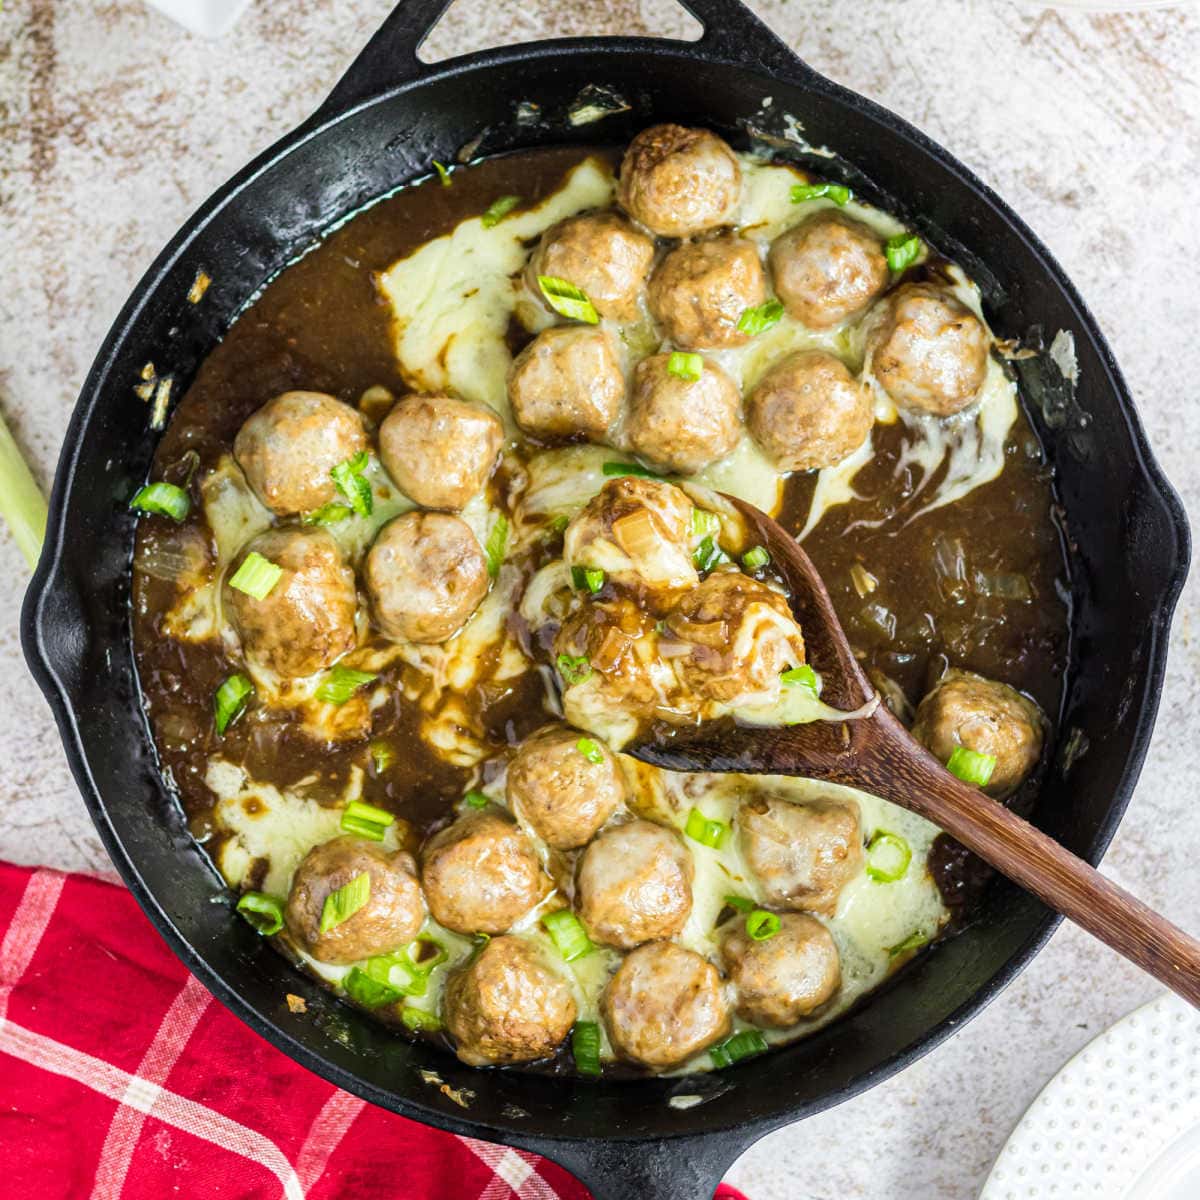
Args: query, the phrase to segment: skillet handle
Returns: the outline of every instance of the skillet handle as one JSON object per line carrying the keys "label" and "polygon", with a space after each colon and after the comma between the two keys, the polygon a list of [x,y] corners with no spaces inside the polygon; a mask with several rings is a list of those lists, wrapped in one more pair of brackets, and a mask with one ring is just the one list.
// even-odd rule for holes
{"label": "skillet handle", "polygon": [[[401,0],[332,90],[313,118],[317,120],[330,119],[391,88],[420,79],[434,69],[418,60],[418,50],[454,0]],[[795,76],[809,72],[791,50],[740,0],[677,0],[704,28],[697,43],[678,43],[699,49],[707,57],[746,66],[769,74]],[[611,39],[596,38],[598,44]]]}

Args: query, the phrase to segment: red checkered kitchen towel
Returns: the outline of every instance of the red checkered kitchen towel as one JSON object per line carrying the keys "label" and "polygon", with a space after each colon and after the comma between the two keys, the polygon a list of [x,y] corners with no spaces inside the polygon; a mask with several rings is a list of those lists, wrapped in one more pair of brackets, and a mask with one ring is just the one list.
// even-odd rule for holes
{"label": "red checkered kitchen towel", "polygon": [[[298,1066],[231,1015],[175,959],[124,888],[99,878],[0,864],[0,1200],[160,1200],[171,1196],[220,1200],[476,1200],[586,1200],[588,1192],[564,1170],[539,1156],[435,1130],[368,1105]],[[717,1200],[744,1200],[736,1190],[723,1185]]]}

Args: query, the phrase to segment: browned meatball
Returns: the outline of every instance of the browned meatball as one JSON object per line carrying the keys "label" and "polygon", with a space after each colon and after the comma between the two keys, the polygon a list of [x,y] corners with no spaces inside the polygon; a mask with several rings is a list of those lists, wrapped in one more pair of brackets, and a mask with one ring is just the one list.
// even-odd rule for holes
{"label": "browned meatball", "polygon": [[743,1019],[763,1027],[788,1028],[815,1011],[834,995],[841,983],[840,959],[835,940],[823,924],[807,914],[789,912],[780,914],[780,930],[767,940],[756,941],[747,934],[743,915],[731,920],[724,931],[721,947],[723,966],[738,992],[737,1012]]}
{"label": "browned meatball", "polygon": [[752,389],[747,401],[747,423],[753,437],[779,471],[805,471],[835,465],[858,449],[869,434],[874,420],[873,405],[868,391],[836,357],[819,350],[795,352],[773,366]]}
{"label": "browned meatball", "polygon": [[551,1056],[566,1037],[576,1017],[576,1004],[569,985],[533,944],[514,935],[492,939],[470,963],[452,974],[445,984],[444,1013],[446,1028],[455,1039],[458,1058],[472,1066],[527,1062]]}
{"label": "browned meatball", "polygon": [[533,294],[541,296],[538,275],[563,279],[584,291],[599,315],[620,322],[632,322],[638,318],[638,304],[654,254],[654,243],[616,213],[604,212],[568,218],[547,229],[530,260],[525,281]]}
{"label": "browned meatball", "polygon": [[467,814],[432,837],[421,850],[422,878],[430,910],[437,921],[457,933],[503,933],[546,896],[551,886],[528,839],[508,816],[491,809]]}
{"label": "browned meatball", "polygon": [[767,296],[764,274],[756,246],[750,241],[730,236],[712,240],[683,244],[666,256],[653,274],[649,288],[649,305],[653,315],[673,343],[684,350],[735,347],[749,342],[749,335],[737,329],[744,312],[763,303]]}
{"label": "browned meatball", "polygon": [[601,1011],[611,1044],[619,1056],[659,1072],[675,1068],[725,1036],[731,1028],[729,1009],[720,976],[714,966],[697,953],[670,942],[656,942],[638,948],[626,957],[602,994]]}
{"label": "browned meatball", "polygon": [[564,535],[564,559],[568,566],[603,569],[607,583],[631,594],[642,606],[656,613],[667,611],[678,597],[696,584],[698,578],[690,547],[692,503],[683,490],[666,483],[629,476],[610,479],[596,496],[570,521]]}
{"label": "browned meatball", "polygon": [[332,396],[317,392],[293,391],[282,394],[267,402],[241,426],[234,443],[234,454],[256,496],[277,515],[290,515],[315,510],[336,498],[336,487],[330,474],[333,468],[368,448],[367,436],[360,414]]}
{"label": "browned meatball", "polygon": [[620,167],[618,201],[624,210],[657,235],[669,237],[687,237],[733,222],[741,199],[742,181],[738,160],[724,140],[707,130],[667,124],[647,128],[631,141]]}
{"label": "browned meatball", "polygon": [[[347,964],[399,950],[418,935],[425,917],[425,907],[412,856],[404,851],[390,852],[374,843],[349,836],[339,836],[310,850],[294,874],[285,912],[286,927],[294,940],[316,960],[333,964]],[[364,873],[370,878],[368,901],[344,920],[321,931],[326,898]]]}
{"label": "browned meatball", "polygon": [[625,785],[621,770],[608,747],[601,741],[569,728],[554,725],[540,730],[523,742],[508,769],[506,792],[509,808],[520,814],[547,844],[562,851],[585,845],[625,801]]}
{"label": "browned meatball", "polygon": [[689,381],[671,373],[667,368],[672,356],[667,352],[640,360],[635,370],[633,395],[625,427],[630,448],[663,471],[691,474],[726,456],[737,446],[741,431],[740,413],[741,399],[736,383],[715,363],[705,362],[700,378]]}
{"label": "browned meatball", "polygon": [[683,681],[701,698],[725,703],[769,702],[777,697],[781,672],[804,663],[805,649],[801,632],[783,595],[732,568],[713,573],[685,595],[667,618],[667,635],[691,646],[691,652],[673,659]]}
{"label": "browned meatball", "polygon": [[1037,705],[1009,686],[966,671],[950,670],[920,702],[912,732],[941,762],[947,762],[957,745],[995,758],[996,763],[984,792],[1002,798],[1016,789],[1029,776],[1040,758],[1043,741],[1044,719]]}
{"label": "browned meatball", "polygon": [[391,521],[380,531],[365,560],[364,576],[376,621],[383,634],[392,640],[439,644],[454,635],[472,615],[489,589],[487,561],[471,528],[459,518],[443,513],[409,512]]}
{"label": "browned meatball", "polygon": [[441,395],[424,396],[414,395],[399,400],[379,429],[380,456],[387,471],[403,492],[416,504],[425,508],[458,511],[482,490],[495,465],[503,440],[503,425],[494,412],[482,406]]}
{"label": "browned meatball", "polygon": [[681,931],[691,911],[693,862],[676,831],[639,819],[602,832],[585,850],[578,869],[577,893],[581,918],[593,940],[627,950],[649,940],[673,937]]}
{"label": "browned meatball", "polygon": [[508,390],[514,418],[524,432],[543,441],[578,437],[602,442],[619,414],[625,394],[625,381],[610,336],[602,329],[580,326],[559,326],[541,332],[515,359],[508,374]]}
{"label": "browned meatball", "polygon": [[[222,593],[224,606],[240,639],[247,663],[285,678],[302,678],[328,668],[356,645],[355,617],[357,602],[354,573],[330,532],[319,528],[281,528],[267,530],[252,540],[230,566]],[[246,556],[254,552],[282,569],[282,574],[265,598],[258,599],[228,585]]]}
{"label": "browned meatball", "polygon": [[898,407],[944,417],[958,412],[974,402],[985,379],[991,335],[979,319],[951,294],[930,284],[913,283],[901,286],[887,298],[880,323],[874,328],[868,340],[868,357],[877,380]]}
{"label": "browned meatball", "polygon": [[858,806],[853,800],[815,800],[797,804],[773,795],[757,795],[740,802],[737,819],[742,850],[748,866],[756,875],[768,902],[778,906],[830,915],[835,911],[842,888],[862,870],[864,857],[862,833]]}
{"label": "browned meatball", "polygon": [[827,329],[863,312],[885,289],[889,280],[889,269],[881,240],[864,224],[834,210],[825,209],[774,240],[768,259],[775,291],[790,315],[813,329]]}

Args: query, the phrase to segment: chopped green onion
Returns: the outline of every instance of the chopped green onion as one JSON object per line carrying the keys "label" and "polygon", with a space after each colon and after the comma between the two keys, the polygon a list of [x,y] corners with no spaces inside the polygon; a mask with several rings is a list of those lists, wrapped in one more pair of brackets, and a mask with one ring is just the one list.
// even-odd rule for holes
{"label": "chopped green onion", "polygon": [[130,507],[145,512],[169,517],[177,522],[182,522],[187,516],[191,507],[189,495],[185,489],[174,484],[163,482],[155,482],[142,487],[133,497],[130,502]]}
{"label": "chopped green onion", "polygon": [[694,508],[692,512],[691,530],[694,535],[715,535],[721,530],[721,521],[717,514],[702,509]]}
{"label": "chopped green onion", "polygon": [[954,748],[946,765],[948,770],[962,781],[981,787],[986,786],[992,777],[997,761],[996,756],[975,751],[960,745]]}
{"label": "chopped green onion", "polygon": [[487,537],[484,549],[487,561],[487,569],[490,577],[495,578],[504,559],[509,527],[507,519],[502,513],[496,518]]}
{"label": "chopped green onion", "polygon": [[889,958],[894,958],[907,951],[918,949],[927,944],[931,940],[929,935],[920,930],[916,930],[897,945],[888,948]]}
{"label": "chopped green onion", "polygon": [[485,212],[482,217],[482,224],[484,228],[492,228],[521,203],[521,197],[516,195],[506,195],[497,199]]}
{"label": "chopped green onion", "polygon": [[791,187],[791,202],[795,204],[826,197],[839,206],[844,206],[853,196],[853,191],[847,186],[825,182],[827,183],[795,185]]}
{"label": "chopped green onion", "polygon": [[438,160],[432,160],[432,164],[438,176],[443,187],[448,187],[452,186],[452,182],[450,169]]}
{"label": "chopped green onion", "polygon": [[270,936],[278,932],[283,926],[283,901],[262,892],[250,891],[243,894],[238,901],[237,910],[256,930],[261,936]]}
{"label": "chopped green onion", "polygon": [[589,953],[594,948],[581,922],[570,909],[561,909],[542,916],[541,922],[565,961],[571,962]]}
{"label": "chopped green onion", "polygon": [[761,909],[756,909],[746,916],[745,925],[746,933],[753,941],[764,941],[770,939],[780,931],[781,921],[777,914]]}
{"label": "chopped green onion", "polygon": [[603,588],[605,580],[605,572],[601,569],[575,566],[571,568],[572,582],[575,589],[581,591],[586,589],[590,594],[596,594]]}
{"label": "chopped green onion", "polygon": [[320,933],[324,934],[346,921],[369,902],[371,887],[371,878],[369,873],[363,872],[353,878],[346,884],[327,895],[323,905],[319,926]]}
{"label": "chopped green onion", "polygon": [[750,913],[754,911],[756,907],[755,903],[748,898],[730,894],[724,897],[724,904],[740,912],[746,913]]}
{"label": "chopped green onion", "polygon": [[243,675],[236,674],[227,678],[218,688],[214,696],[215,726],[218,734],[223,735],[228,727],[240,716],[255,689],[249,680]]}
{"label": "chopped green onion", "polygon": [[697,569],[708,572],[718,565],[729,561],[728,557],[720,547],[712,535],[706,535],[692,555]]}
{"label": "chopped green onion", "polygon": [[363,517],[371,516],[373,509],[373,496],[370,483],[364,478],[363,473],[370,462],[366,451],[362,451],[352,457],[338,464],[331,470],[330,474],[338,490],[349,503],[354,512]]}
{"label": "chopped green onion", "polygon": [[599,745],[590,738],[580,738],[576,745],[578,752],[591,764],[598,765],[604,762],[604,754]]}
{"label": "chopped green onion", "polygon": [[610,461],[603,463],[602,474],[607,477],[632,476],[656,480],[660,480],[665,477],[636,463]]}
{"label": "chopped green onion", "polygon": [[763,546],[755,546],[745,553],[742,558],[743,564],[748,570],[757,570],[767,565],[770,561],[770,555]]}
{"label": "chopped green onion", "polygon": [[395,1003],[401,999],[402,993],[385,982],[379,981],[366,972],[357,967],[353,967],[344,979],[343,984],[346,993],[352,1000],[366,1008],[373,1009]]}
{"label": "chopped green onion", "polygon": [[757,336],[777,324],[784,314],[784,307],[778,299],[772,299],[761,305],[749,308],[743,311],[737,325],[737,330],[750,336]]}
{"label": "chopped green onion", "polygon": [[306,525],[330,525],[338,523],[350,517],[354,510],[347,505],[337,501],[332,501],[303,516],[301,521]]}
{"label": "chopped green onion", "polygon": [[765,1052],[768,1048],[765,1038],[758,1030],[748,1029],[736,1034],[715,1046],[711,1047],[709,1053],[714,1066],[719,1069],[726,1068],[739,1061]]}
{"label": "chopped green onion", "polygon": [[487,807],[491,802],[489,797],[481,791],[475,790],[470,790],[465,794],[464,799],[465,803],[470,807],[474,809],[482,809]]}
{"label": "chopped green onion", "polygon": [[437,1014],[405,1005],[401,1012],[401,1019],[404,1025],[412,1031],[438,1032],[443,1028],[442,1022]]}
{"label": "chopped green onion", "polygon": [[815,696],[819,696],[821,689],[821,680],[819,676],[811,666],[805,664],[798,667],[789,669],[781,673],[780,678],[782,685],[789,687],[802,687],[811,692]]}
{"label": "chopped green onion", "polygon": [[385,985],[399,996],[418,996],[425,995],[428,989],[430,971],[417,969],[405,956],[405,951],[394,954],[373,957],[366,963],[366,974],[377,983]]}
{"label": "chopped green onion", "polygon": [[369,744],[369,752],[376,775],[382,775],[395,761],[395,751],[388,743],[381,741],[376,741]]}
{"label": "chopped green onion", "polygon": [[557,657],[556,662],[557,668],[565,683],[569,686],[583,683],[592,675],[592,669],[587,655],[573,656],[561,652]]}
{"label": "chopped green onion", "polygon": [[[404,948],[401,953],[411,968],[421,974],[427,975],[449,958],[449,952],[443,943],[428,934],[421,934]],[[434,953],[419,959],[414,956],[415,951],[424,947],[432,947]]]}
{"label": "chopped green onion", "polygon": [[902,233],[889,238],[884,248],[889,268],[893,272],[898,273],[904,270],[918,259],[923,249],[923,242],[917,234]]}
{"label": "chopped green onion", "polygon": [[374,841],[383,841],[384,831],[395,822],[395,817],[392,813],[361,801],[354,800],[350,802],[343,811],[340,827],[344,832],[358,834]]}
{"label": "chopped green onion", "polygon": [[358,689],[378,679],[377,674],[358,670],[336,663],[314,694],[318,700],[338,706],[345,704]]}
{"label": "chopped green onion", "polygon": [[867,847],[866,871],[869,877],[876,882],[891,883],[899,880],[907,873],[912,857],[912,851],[908,842],[898,835],[880,830],[873,835]]}
{"label": "chopped green onion", "polygon": [[571,1038],[572,1054],[579,1074],[597,1076],[601,1074],[600,1053],[600,1029],[596,1022],[580,1021],[575,1024]]}
{"label": "chopped green onion", "polygon": [[554,534],[562,534],[566,529],[570,522],[570,517],[565,514],[559,514],[553,518],[548,527]]}
{"label": "chopped green onion", "polygon": [[689,812],[685,828],[686,835],[693,840],[710,848],[719,849],[725,838],[728,828],[723,822],[705,817],[703,813],[693,807]]}
{"label": "chopped green onion", "polygon": [[699,380],[703,374],[704,362],[701,354],[677,352],[670,353],[667,365],[668,373],[685,381],[692,382]]}
{"label": "chopped green onion", "polygon": [[31,570],[37,565],[42,548],[47,521],[47,506],[46,501],[4,419],[0,413],[0,517],[8,523],[16,545],[21,552]]}
{"label": "chopped green onion", "polygon": [[229,580],[229,586],[260,601],[266,598],[278,583],[283,574],[283,568],[265,558],[256,551],[251,551],[243,560],[235,573]]}
{"label": "chopped green onion", "polygon": [[564,317],[594,325],[599,323],[599,315],[585,292],[569,282],[558,277],[539,275],[537,278],[540,289],[549,305],[557,312]]}

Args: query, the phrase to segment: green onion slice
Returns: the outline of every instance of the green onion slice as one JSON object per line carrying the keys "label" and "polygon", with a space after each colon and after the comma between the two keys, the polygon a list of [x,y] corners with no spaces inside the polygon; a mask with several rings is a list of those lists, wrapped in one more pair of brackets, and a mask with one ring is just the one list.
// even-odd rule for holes
{"label": "green onion slice", "polygon": [[599,745],[591,738],[580,738],[576,745],[578,752],[591,764],[598,765],[604,762],[604,754]]}
{"label": "green onion slice", "polygon": [[730,894],[724,897],[724,904],[742,913],[752,913],[756,908],[755,903],[748,898]]}
{"label": "green onion slice", "polygon": [[482,224],[484,228],[492,228],[521,203],[521,197],[516,195],[505,195],[493,202],[482,216]]}
{"label": "green onion slice", "polygon": [[568,909],[561,909],[542,916],[541,922],[565,961],[570,962],[580,958],[589,953],[594,948],[580,920]]}
{"label": "green onion slice", "polygon": [[589,660],[586,655],[574,656],[562,653],[557,656],[556,663],[559,672],[565,683],[569,686],[583,683],[591,676],[592,670]]}
{"label": "green onion slice", "polygon": [[358,670],[336,663],[314,694],[318,700],[338,706],[345,704],[358,689],[378,679],[378,674]]}
{"label": "green onion slice", "polygon": [[751,336],[756,336],[771,328],[780,321],[784,313],[784,307],[778,299],[772,299],[761,305],[749,308],[743,311],[737,325],[738,331]]}
{"label": "green onion slice", "polygon": [[994,755],[977,752],[959,744],[954,748],[946,765],[948,770],[962,781],[981,787],[986,786],[992,777],[997,760]]}
{"label": "green onion slice", "polygon": [[827,198],[833,201],[837,206],[844,206],[853,196],[852,190],[847,186],[827,182],[816,184],[793,185],[791,189],[791,203],[797,204],[816,199]]}
{"label": "green onion slice", "polygon": [[749,570],[757,570],[770,563],[770,555],[763,546],[754,546],[743,555],[742,561],[744,566]]}
{"label": "green onion slice", "polygon": [[402,993],[385,982],[379,981],[363,970],[354,966],[344,979],[343,986],[348,997],[365,1008],[373,1009],[395,1003],[401,999]]}
{"label": "green onion slice", "polygon": [[569,516],[565,514],[559,514],[553,518],[548,527],[555,534],[563,534],[570,522]]}
{"label": "green onion slice", "polygon": [[550,307],[561,315],[570,319],[592,324],[599,324],[599,315],[586,293],[566,280],[552,276],[539,275],[537,278],[540,289]]}
{"label": "green onion slice", "polygon": [[902,272],[919,258],[923,249],[922,239],[917,234],[902,233],[889,238],[884,248],[889,268],[894,273]]}
{"label": "green onion slice", "polygon": [[449,952],[442,942],[427,934],[421,934],[400,952],[411,968],[420,974],[428,975],[435,968],[448,960]]}
{"label": "green onion slice", "polygon": [[711,848],[719,849],[725,838],[728,828],[724,822],[706,817],[697,809],[693,807],[689,812],[685,828],[686,837]]}
{"label": "green onion slice", "polygon": [[932,939],[924,931],[917,929],[897,945],[888,948],[889,958],[894,958],[909,951],[918,949],[927,944]]}
{"label": "green onion slice", "polygon": [[363,872],[353,878],[346,884],[327,895],[323,905],[319,926],[320,933],[324,934],[345,922],[369,902],[371,887],[371,878],[369,873]]}
{"label": "green onion slice", "polygon": [[278,583],[283,574],[283,568],[265,558],[256,551],[251,551],[243,560],[235,573],[229,580],[229,586],[260,601],[266,598]]}
{"label": "green onion slice", "polygon": [[369,752],[376,776],[381,775],[395,762],[396,755],[393,747],[385,741],[374,741],[369,744]]}
{"label": "green onion slice", "polygon": [[669,374],[685,381],[692,382],[699,380],[703,374],[704,360],[700,354],[679,352],[671,352],[668,359],[667,368]]}
{"label": "green onion slice", "polygon": [[707,572],[711,570],[716,566],[729,561],[728,557],[720,547],[712,535],[705,535],[693,555],[694,563],[699,570]]}
{"label": "green onion slice", "polygon": [[227,678],[218,688],[214,696],[215,726],[218,734],[223,735],[228,727],[240,716],[255,689],[250,681],[244,675],[236,674]]}
{"label": "green onion slice", "polygon": [[373,497],[370,482],[362,475],[369,463],[369,456],[366,451],[362,451],[352,457],[338,464],[331,470],[330,474],[338,490],[348,502],[353,511],[363,517],[371,516],[373,509]]}
{"label": "green onion slice", "polygon": [[792,668],[781,673],[780,678],[782,685],[789,687],[802,687],[812,692],[814,696],[819,696],[822,687],[820,677],[811,666],[804,664],[798,667]]}
{"label": "green onion slice", "polygon": [[452,182],[450,169],[444,164],[437,160],[432,160],[432,164],[438,176],[443,187],[448,187],[452,186]]}
{"label": "green onion slice", "polygon": [[366,964],[365,972],[368,977],[377,983],[385,986],[394,993],[397,1000],[401,996],[419,996],[427,994],[429,979],[429,972],[415,970],[412,965],[403,958],[402,953],[373,957]]}
{"label": "green onion slice", "polygon": [[594,1076],[601,1075],[600,1050],[601,1043],[599,1026],[596,1022],[580,1021],[575,1024],[572,1032],[571,1047],[576,1068],[580,1074]]}
{"label": "green onion slice", "polygon": [[702,509],[692,508],[691,530],[694,535],[715,535],[721,530],[721,522],[717,514]]}
{"label": "green onion slice", "polygon": [[603,463],[602,474],[607,477],[632,476],[660,481],[664,476],[635,463],[610,461]]}
{"label": "green onion slice", "polygon": [[401,1020],[410,1031],[436,1032],[441,1030],[443,1026],[439,1017],[435,1013],[405,1005],[401,1012]]}
{"label": "green onion slice", "polygon": [[133,497],[130,502],[131,508],[145,512],[169,517],[177,522],[181,522],[187,517],[191,506],[190,497],[185,489],[174,484],[163,482],[155,482],[142,487]]}
{"label": "green onion slice", "polygon": [[603,569],[577,566],[573,566],[571,570],[572,582],[575,589],[581,591],[586,589],[590,594],[596,594],[603,588],[606,576]]}
{"label": "green onion slice", "polygon": [[237,910],[249,924],[251,924],[261,936],[270,936],[278,932],[283,926],[283,901],[262,892],[250,891],[243,894],[238,901]]}
{"label": "green onion slice", "polygon": [[781,927],[781,921],[777,914],[761,909],[756,909],[746,916],[745,925],[746,933],[753,941],[763,941],[768,940],[777,934]]}
{"label": "green onion slice", "polygon": [[482,792],[477,790],[470,790],[465,794],[464,799],[465,803],[470,807],[474,809],[482,809],[487,807],[491,803],[490,798]]}
{"label": "green onion slice", "polygon": [[504,560],[509,528],[507,518],[501,514],[496,518],[487,537],[484,549],[486,557],[489,576],[494,579],[497,575],[501,564]]}
{"label": "green onion slice", "polygon": [[303,516],[301,521],[306,525],[320,525],[325,526],[338,523],[350,517],[354,510],[347,505],[337,501],[332,501]]}
{"label": "green onion slice", "polygon": [[709,1052],[714,1067],[721,1069],[728,1067],[739,1061],[765,1052],[768,1048],[764,1036],[758,1030],[748,1029],[740,1032],[711,1048]]}
{"label": "green onion slice", "polygon": [[392,813],[361,801],[354,800],[350,802],[343,811],[339,827],[345,832],[356,834],[374,841],[382,841],[385,830],[395,822],[395,817]]}
{"label": "green onion slice", "polygon": [[868,876],[876,882],[888,883],[897,881],[906,875],[912,858],[912,851],[908,842],[898,835],[885,831],[877,831],[868,842],[866,869]]}

